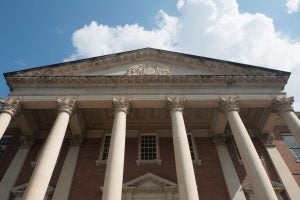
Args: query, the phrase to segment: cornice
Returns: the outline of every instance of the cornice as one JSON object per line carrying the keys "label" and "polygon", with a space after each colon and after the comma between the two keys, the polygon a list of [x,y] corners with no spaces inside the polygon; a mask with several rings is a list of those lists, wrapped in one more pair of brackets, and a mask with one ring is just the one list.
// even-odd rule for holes
{"label": "cornice", "polygon": [[14,76],[6,77],[9,86],[11,90],[17,88],[112,88],[116,87],[131,88],[168,88],[172,87],[179,88],[188,88],[211,87],[279,87],[283,89],[288,80],[289,76],[279,75],[273,76],[275,75],[149,75],[133,76],[123,75],[121,76]]}

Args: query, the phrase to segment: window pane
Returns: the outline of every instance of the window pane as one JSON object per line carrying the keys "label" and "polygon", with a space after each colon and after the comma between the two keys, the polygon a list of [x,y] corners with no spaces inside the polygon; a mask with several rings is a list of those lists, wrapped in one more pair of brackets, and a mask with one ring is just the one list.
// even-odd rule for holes
{"label": "window pane", "polygon": [[111,136],[105,136],[103,149],[102,160],[106,160],[108,159],[109,149]]}
{"label": "window pane", "polygon": [[292,152],[296,160],[300,160],[300,146],[294,137],[295,136],[289,135],[284,135],[282,136],[285,142],[288,146],[289,148]]}
{"label": "window pane", "polygon": [[142,135],[140,138],[141,142],[140,140],[141,160],[153,160],[157,159],[156,146],[156,136],[154,135]]}
{"label": "window pane", "polygon": [[188,141],[190,150],[191,157],[194,161],[195,158],[195,155],[193,146],[192,137],[191,135],[186,136],[188,137]]}

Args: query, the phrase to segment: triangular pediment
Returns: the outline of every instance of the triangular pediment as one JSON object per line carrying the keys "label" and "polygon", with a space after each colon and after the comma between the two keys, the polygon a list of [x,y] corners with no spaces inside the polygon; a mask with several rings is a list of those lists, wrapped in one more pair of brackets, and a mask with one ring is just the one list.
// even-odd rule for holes
{"label": "triangular pediment", "polygon": [[24,70],[4,74],[6,77],[17,76],[92,76],[137,75],[274,75],[278,74],[287,75],[290,73],[275,70],[226,61],[219,60],[197,56],[161,50],[149,48],[145,48],[137,50],[102,56],[52,65]]}
{"label": "triangular pediment", "polygon": [[[20,185],[16,186],[11,189],[11,193],[16,197],[22,197],[25,192],[28,185],[28,183],[27,183]],[[46,193],[46,195],[53,193],[54,189],[54,187],[50,186],[48,186]]]}
{"label": "triangular pediment", "polygon": [[148,174],[143,175],[132,180],[128,182],[123,184],[123,187],[127,188],[129,187],[139,189],[157,189],[167,187],[176,187],[177,185],[177,184],[173,182],[158,176],[151,173],[146,173]]}

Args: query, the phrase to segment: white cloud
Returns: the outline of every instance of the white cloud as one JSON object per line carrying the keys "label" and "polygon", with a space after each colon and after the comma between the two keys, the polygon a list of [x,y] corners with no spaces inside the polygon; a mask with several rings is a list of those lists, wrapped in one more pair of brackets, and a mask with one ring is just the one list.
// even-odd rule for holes
{"label": "white cloud", "polygon": [[151,30],[147,30],[143,27],[136,24],[112,27],[106,25],[100,24],[94,21],[73,33],[72,41],[74,46],[77,50],[76,53],[67,58],[66,61],[86,57],[96,56],[100,55],[129,50],[146,47],[154,47],[162,49],[171,49],[174,45],[174,39],[176,38],[177,22],[177,18],[168,15],[162,11],[159,11],[157,18],[157,28]]}
{"label": "white cloud", "polygon": [[[261,13],[243,13],[238,10],[238,5],[236,0],[178,0],[177,5],[180,16],[170,16],[162,11],[159,11],[157,21],[157,27],[151,30],[147,30],[141,26],[136,24],[113,27],[93,22],[76,31],[73,35],[73,44],[76,49],[76,53],[71,55],[69,59],[74,59],[100,55],[127,50],[149,46],[152,47],[172,50],[205,56],[257,65],[262,66],[266,66],[278,69],[291,71],[296,74],[300,74],[300,41],[294,41],[282,33],[276,32],[272,19]],[[288,93],[296,97],[297,102],[300,102],[300,92],[297,88],[300,83],[300,79],[296,79],[296,75],[292,74],[291,79],[287,88]],[[300,110],[300,104],[296,103],[297,109]]]}
{"label": "white cloud", "polygon": [[286,5],[288,9],[288,11],[289,13],[296,12],[299,10],[300,4],[300,0],[286,0]]}

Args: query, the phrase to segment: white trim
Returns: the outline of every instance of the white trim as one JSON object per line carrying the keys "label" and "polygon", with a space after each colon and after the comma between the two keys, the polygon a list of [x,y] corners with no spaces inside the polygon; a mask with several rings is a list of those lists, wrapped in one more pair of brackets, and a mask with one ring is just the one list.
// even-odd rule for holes
{"label": "white trim", "polygon": [[[112,135],[107,133],[103,135],[100,147],[98,158],[99,159],[95,160],[96,164],[96,166],[101,166],[99,165],[107,164],[107,159],[103,160],[104,146],[105,142],[105,138],[108,136],[112,137],[110,136]],[[110,137],[110,141],[111,143],[111,139]]]}
{"label": "white trim", "polygon": [[194,159],[192,159],[193,163],[199,165],[203,164],[202,163],[202,161],[203,160],[199,159],[198,151],[195,139],[194,138],[194,134],[191,133],[187,133],[187,138],[190,134],[192,141],[192,146],[194,154]]}
{"label": "white trim", "polygon": [[[162,160],[160,158],[160,150],[159,139],[159,135],[156,133],[141,133],[139,134],[138,143],[138,160],[137,158],[136,163],[137,165],[144,164],[156,164],[161,165]],[[141,157],[141,136],[145,136],[146,135],[150,135],[148,136],[154,135],[156,139],[156,152],[157,158],[153,160],[142,160]]]}

